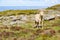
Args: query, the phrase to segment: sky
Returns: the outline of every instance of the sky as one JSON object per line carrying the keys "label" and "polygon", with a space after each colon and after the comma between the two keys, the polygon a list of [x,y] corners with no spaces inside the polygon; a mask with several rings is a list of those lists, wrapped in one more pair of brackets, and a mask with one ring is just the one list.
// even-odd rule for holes
{"label": "sky", "polygon": [[60,4],[60,0],[0,0],[0,6],[51,6],[56,4]]}
{"label": "sky", "polygon": [[4,10],[13,9],[28,9],[26,8],[33,9],[38,9],[36,8],[40,9],[38,8],[44,8],[52,6],[58,4],[60,4],[60,0],[0,0],[0,10]]}

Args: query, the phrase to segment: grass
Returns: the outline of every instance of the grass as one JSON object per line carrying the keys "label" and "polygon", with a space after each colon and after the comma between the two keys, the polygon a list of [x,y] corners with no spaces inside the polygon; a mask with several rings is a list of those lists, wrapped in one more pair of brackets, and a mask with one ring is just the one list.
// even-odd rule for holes
{"label": "grass", "polygon": [[[8,29],[10,28],[4,28],[5,26],[1,24],[1,21],[0,24],[0,40],[60,40],[60,33],[57,31],[60,30],[60,19],[55,19],[57,20],[45,21],[44,22],[44,29],[43,30],[40,28],[34,28],[35,23],[34,22],[34,21],[29,20],[29,21],[23,24],[20,24],[19,28],[20,27],[19,29],[17,25],[18,24],[16,24],[13,26],[17,28]],[[33,14],[37,13],[37,10],[6,10],[8,11],[4,11],[0,12],[1,15],[5,16],[16,15],[25,14],[30,15],[28,14]],[[40,32],[42,31],[40,30],[45,31],[45,29],[46,29],[50,28],[56,31],[55,35],[51,36],[50,38],[49,34],[50,36],[49,32],[47,36],[47,34],[44,34],[44,31],[42,35]],[[13,27],[12,25],[11,27]],[[2,27],[2,28],[1,29],[1,27]],[[38,31],[37,32],[37,30],[38,30]]]}
{"label": "grass", "polygon": [[[20,24],[20,26],[19,27],[21,27],[21,28],[19,28],[19,30],[16,29],[15,30],[12,30],[12,29],[5,29],[3,25],[3,28],[0,27],[0,33],[4,32],[3,34],[1,34],[2,35],[1,37],[2,37],[2,40],[14,40],[15,37],[17,40],[21,40],[22,39],[22,40],[25,40],[25,39],[28,40],[29,39],[29,40],[59,40],[60,39],[60,36],[57,36],[57,35],[60,35],[57,31],[60,30],[60,19],[57,19],[58,20],[44,21],[44,29],[43,30],[45,30],[46,28],[50,28],[54,30],[57,32],[56,35],[53,35],[53,36],[49,37],[50,36],[42,35],[39,32],[36,31],[41,28],[34,28],[34,25],[35,25],[34,22],[31,22],[29,21],[29,22],[26,22],[26,24]],[[6,32],[4,32],[5,30]],[[8,36],[7,34],[9,34]],[[7,37],[5,37],[7,35]],[[17,27],[17,26],[14,26]],[[13,32],[11,33],[11,32]],[[4,34],[4,33],[6,33]],[[41,29],[42,30],[42,29]],[[40,31],[40,30],[39,30]],[[6,34],[7,33],[7,34]],[[1,38],[0,39],[1,39]]]}
{"label": "grass", "polygon": [[33,10],[8,10],[2,11],[0,12],[0,16],[4,15],[5,16],[16,15],[25,14],[30,15],[28,14],[33,14],[37,13],[37,9],[35,10],[31,9]]}

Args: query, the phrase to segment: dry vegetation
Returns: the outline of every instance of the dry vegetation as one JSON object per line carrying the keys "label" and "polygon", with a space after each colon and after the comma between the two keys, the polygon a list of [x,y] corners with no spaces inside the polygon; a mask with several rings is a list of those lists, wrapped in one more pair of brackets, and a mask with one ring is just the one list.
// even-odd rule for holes
{"label": "dry vegetation", "polygon": [[[60,39],[60,19],[57,19],[58,20],[44,21],[45,24],[44,24],[44,29],[41,29],[41,28],[33,28],[32,26],[31,28],[25,28],[25,27],[22,27],[20,26],[18,27],[18,26],[11,26],[11,27],[7,27],[8,26],[0,27],[0,40],[59,40]],[[30,27],[28,23],[28,26]],[[45,26],[46,25],[46,26]]]}
{"label": "dry vegetation", "polygon": [[[21,26],[16,26],[18,25],[14,26],[7,26],[3,25],[3,27],[0,23],[0,40],[60,40],[60,19],[54,19],[56,20],[44,21],[44,24],[43,29],[39,28],[34,28],[34,22],[29,22],[32,20],[29,21],[25,24],[21,24]],[[4,11],[0,12],[0,16],[7,16],[16,15],[25,14],[30,15],[28,14],[33,14],[37,13],[37,10],[32,10],[34,11],[30,10],[7,10],[9,11]],[[26,26],[26,24],[27,24],[27,25]]]}

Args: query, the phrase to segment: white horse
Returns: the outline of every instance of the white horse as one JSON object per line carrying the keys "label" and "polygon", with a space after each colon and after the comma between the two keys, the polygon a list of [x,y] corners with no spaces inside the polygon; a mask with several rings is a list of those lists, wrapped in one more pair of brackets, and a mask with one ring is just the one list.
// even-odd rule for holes
{"label": "white horse", "polygon": [[36,26],[34,27],[38,27],[38,28],[43,26],[43,18],[44,12],[45,11],[41,10],[35,15],[35,24]]}

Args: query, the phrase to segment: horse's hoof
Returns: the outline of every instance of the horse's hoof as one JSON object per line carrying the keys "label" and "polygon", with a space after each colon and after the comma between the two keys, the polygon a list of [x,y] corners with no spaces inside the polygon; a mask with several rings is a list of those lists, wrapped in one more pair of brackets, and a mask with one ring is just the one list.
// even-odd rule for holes
{"label": "horse's hoof", "polygon": [[42,26],[38,26],[38,28],[42,28]]}

